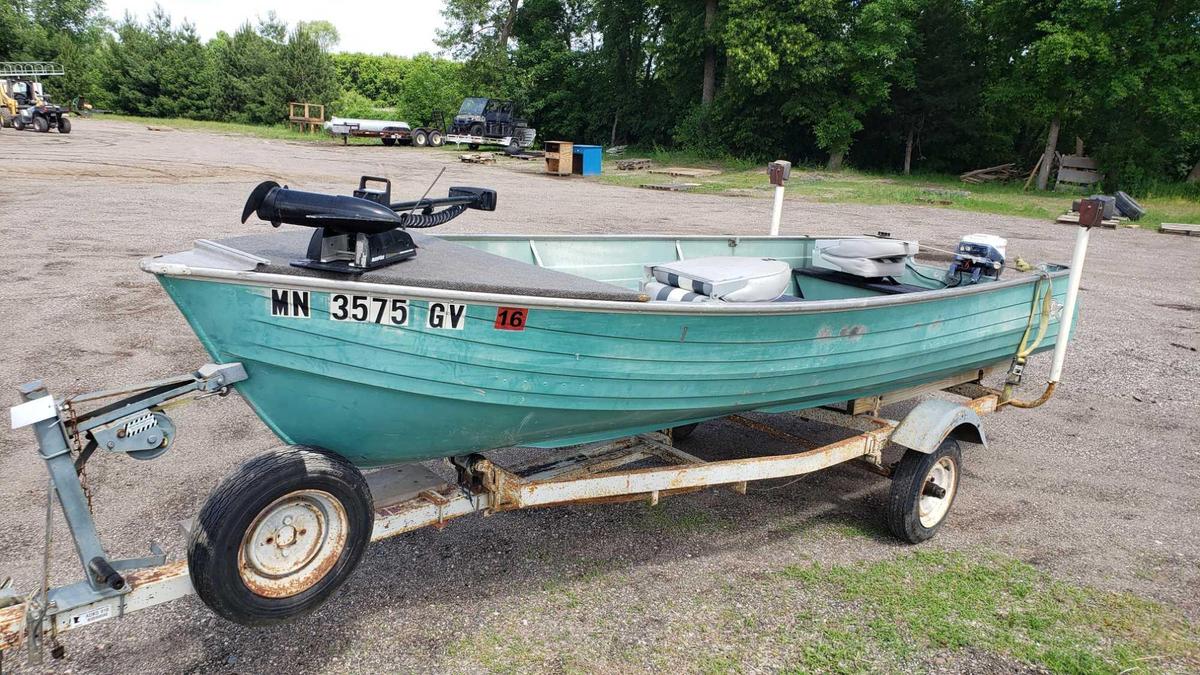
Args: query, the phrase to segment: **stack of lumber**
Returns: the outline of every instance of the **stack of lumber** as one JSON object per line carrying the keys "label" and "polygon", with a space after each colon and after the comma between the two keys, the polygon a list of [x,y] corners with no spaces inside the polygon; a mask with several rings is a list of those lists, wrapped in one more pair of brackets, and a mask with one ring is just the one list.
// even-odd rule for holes
{"label": "stack of lumber", "polygon": [[460,161],[468,163],[489,164],[493,164],[496,160],[493,153],[489,152],[482,153],[470,153],[460,155]]}
{"label": "stack of lumber", "polygon": [[640,188],[667,191],[681,191],[686,192],[702,185],[699,183],[671,183],[667,184],[641,184]]}
{"label": "stack of lumber", "polygon": [[1021,177],[1022,172],[1016,168],[1013,162],[971,171],[959,175],[960,180],[967,183],[978,184],[996,181],[1006,181]]}
{"label": "stack of lumber", "polygon": [[648,169],[651,167],[651,159],[629,159],[619,160],[617,163],[617,169],[622,171]]}

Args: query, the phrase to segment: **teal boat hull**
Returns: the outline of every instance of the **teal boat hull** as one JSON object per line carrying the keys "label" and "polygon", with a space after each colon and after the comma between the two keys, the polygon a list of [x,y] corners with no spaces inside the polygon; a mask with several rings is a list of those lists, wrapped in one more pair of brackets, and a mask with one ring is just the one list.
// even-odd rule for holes
{"label": "teal boat hull", "polygon": [[[262,284],[251,274],[232,281],[158,273],[158,278],[215,362],[242,362],[249,376],[236,389],[283,443],[327,447],[363,467],[449,456],[514,445],[558,446],[643,432],[744,411],[779,412],[831,404],[926,383],[1012,358],[1033,312],[1036,276],[971,292],[918,294],[929,297],[900,303],[773,313],[655,312],[650,303],[608,303],[602,308],[530,304],[518,329],[500,327],[500,313],[513,302],[463,301],[466,314],[457,330],[429,327],[430,299],[407,291],[396,294],[407,300],[408,320],[400,326],[330,320],[332,291],[306,290],[306,317],[272,316],[269,311],[278,280]],[[1058,338],[1056,320],[1052,320],[1038,350],[1051,349]],[[1055,284],[1056,301],[1062,304],[1066,283]]]}

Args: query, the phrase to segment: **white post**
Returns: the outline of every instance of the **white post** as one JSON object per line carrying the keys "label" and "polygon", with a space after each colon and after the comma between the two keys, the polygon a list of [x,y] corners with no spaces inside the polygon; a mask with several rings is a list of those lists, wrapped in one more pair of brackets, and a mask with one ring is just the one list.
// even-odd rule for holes
{"label": "white post", "polygon": [[1080,226],[1078,230],[1070,268],[1067,293],[1054,349],[1052,366],[1049,378],[1049,383],[1057,383],[1060,379],[1065,357],[1068,340],[1070,336],[1086,253],[1089,242],[1091,228]]}
{"label": "white post", "polygon": [[784,185],[775,185],[773,210],[770,231],[770,236],[778,236],[779,234],[784,196]]}

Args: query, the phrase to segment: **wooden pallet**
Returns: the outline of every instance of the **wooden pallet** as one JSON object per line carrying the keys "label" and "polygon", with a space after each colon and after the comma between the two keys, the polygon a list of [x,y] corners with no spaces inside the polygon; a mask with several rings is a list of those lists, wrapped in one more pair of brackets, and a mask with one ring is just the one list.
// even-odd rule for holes
{"label": "wooden pallet", "polygon": [[615,164],[618,170],[626,171],[646,169],[650,169],[651,165],[651,159],[623,159],[625,160],[620,160]]}
{"label": "wooden pallet", "polygon": [[486,164],[494,164],[496,161],[494,153],[488,152],[483,153],[471,153],[460,155],[460,161],[467,163]]}
{"label": "wooden pallet", "polygon": [[688,191],[702,185],[699,183],[670,183],[668,184],[641,184],[640,187],[642,188],[666,191]]}
{"label": "wooden pallet", "polygon": [[693,168],[675,167],[667,167],[659,169],[650,169],[648,173],[666,175],[676,177],[701,177],[721,174],[720,170]]}
{"label": "wooden pallet", "polygon": [[[1079,224],[1079,216],[1078,212],[1068,212],[1058,217],[1055,222],[1067,224]],[[1117,219],[1103,219],[1100,224],[1101,226],[1115,229],[1116,228],[1123,225],[1121,221]],[[1138,227],[1131,224],[1124,226],[1133,227]]]}
{"label": "wooden pallet", "polygon": [[1174,223],[1162,223],[1160,231],[1164,233],[1185,235],[1183,236],[1200,235],[1200,225],[1196,224]]}

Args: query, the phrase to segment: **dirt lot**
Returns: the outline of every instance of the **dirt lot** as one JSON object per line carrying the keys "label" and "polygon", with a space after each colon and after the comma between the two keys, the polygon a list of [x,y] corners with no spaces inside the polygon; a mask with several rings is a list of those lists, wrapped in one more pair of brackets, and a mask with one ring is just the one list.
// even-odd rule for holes
{"label": "dirt lot", "polygon": [[[372,546],[346,588],[314,615],[279,628],[250,630],[216,619],[195,597],[66,636],[67,660],[55,666],[85,672],[464,670],[649,670],[679,665],[690,670],[816,668],[805,638],[822,640],[821,626],[856,610],[853,601],[777,580],[812,578],[794,570],[908,564],[911,550],[891,541],[881,523],[886,483],[847,466],[743,497],[717,490],[646,505],[576,507],[464,519],[439,532],[418,532]],[[40,377],[60,394],[172,375],[205,362],[200,345],[152,277],[137,270],[140,257],[188,248],[193,240],[260,231],[266,224],[237,222],[245,196],[258,181],[272,179],[305,189],[348,192],[361,174],[390,176],[398,195],[419,195],[442,166],[447,170],[436,192],[456,183],[497,188],[500,209],[459,219],[445,228],[452,231],[758,233],[767,230],[769,200],[665,193],[532,175],[530,165],[509,160],[493,167],[460,164],[450,153],[378,146],[339,147],[180,131],[152,131],[135,124],[83,120],[71,135],[0,132],[0,158],[9,169],[0,185],[2,344],[0,383],[15,403],[17,384]],[[1037,411],[1009,411],[985,421],[992,448],[967,447],[964,485],[949,523],[916,560],[1016,558],[1061,583],[1136,594],[1196,621],[1200,606],[1200,240],[1132,230],[1096,232],[1084,281],[1082,318],[1059,395]],[[89,471],[99,526],[113,555],[141,555],[153,539],[176,558],[185,552],[176,523],[194,514],[217,479],[277,441],[243,404],[233,399],[198,403],[176,417],[183,433],[171,454],[151,463],[101,456]],[[1066,262],[1075,229],[1066,225],[919,207],[850,206],[789,201],[784,214],[784,233],[889,232],[946,249],[964,233],[991,232],[1008,238],[1010,257]],[[0,576],[11,574],[27,590],[39,583],[45,479],[30,436],[6,428],[0,442]],[[827,663],[919,670],[1001,672],[1019,665],[1003,655],[962,643],[934,641],[935,648],[841,657]],[[759,451],[771,442],[722,423],[709,423],[685,443],[689,452]],[[65,528],[56,529],[54,577],[61,584],[79,575]],[[1042,356],[1027,381],[1030,394],[1049,367]],[[873,623],[846,630],[877,631]]]}

